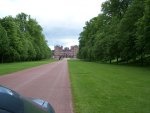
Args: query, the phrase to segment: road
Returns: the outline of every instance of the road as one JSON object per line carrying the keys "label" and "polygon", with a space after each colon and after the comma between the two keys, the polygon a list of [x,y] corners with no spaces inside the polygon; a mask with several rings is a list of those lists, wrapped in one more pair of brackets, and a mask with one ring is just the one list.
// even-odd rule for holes
{"label": "road", "polygon": [[70,82],[68,69],[67,60],[63,60],[61,61],[55,62],[32,68],[21,71],[3,76],[0,77],[0,84],[3,85],[4,85],[16,91],[22,95],[27,97],[31,97],[43,99],[49,102],[54,108],[56,113],[73,113],[72,100],[72,98],[70,86]]}

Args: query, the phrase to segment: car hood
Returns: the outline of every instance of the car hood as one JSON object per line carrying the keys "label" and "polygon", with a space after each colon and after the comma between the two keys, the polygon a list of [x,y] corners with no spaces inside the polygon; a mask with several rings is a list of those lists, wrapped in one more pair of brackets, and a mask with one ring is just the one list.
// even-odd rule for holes
{"label": "car hood", "polygon": [[41,99],[30,98],[26,98],[26,97],[20,95],[14,91],[8,88],[4,87],[0,85],[0,109],[6,110],[10,112],[17,113],[55,113],[53,108],[52,107],[48,102]]}

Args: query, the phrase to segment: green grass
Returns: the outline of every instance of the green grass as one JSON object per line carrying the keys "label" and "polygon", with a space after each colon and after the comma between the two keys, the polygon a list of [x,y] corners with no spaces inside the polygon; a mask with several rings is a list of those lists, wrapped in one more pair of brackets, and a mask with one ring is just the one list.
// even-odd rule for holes
{"label": "green grass", "polygon": [[24,62],[12,63],[8,63],[0,64],[0,76],[5,75],[3,74],[7,74],[18,71],[29,68],[37,66],[44,64],[45,64],[55,61],[54,59],[46,59],[48,60],[36,61]]}
{"label": "green grass", "polygon": [[150,113],[150,68],[146,68],[129,66],[118,65],[102,64],[89,62],[79,61],[74,61],[70,60],[69,62],[68,60],[70,70],[70,74],[72,89],[75,112],[76,113]]}

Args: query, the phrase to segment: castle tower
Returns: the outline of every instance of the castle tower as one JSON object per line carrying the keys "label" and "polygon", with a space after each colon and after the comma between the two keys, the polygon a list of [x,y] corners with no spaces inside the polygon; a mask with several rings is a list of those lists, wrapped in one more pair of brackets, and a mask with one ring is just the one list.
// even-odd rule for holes
{"label": "castle tower", "polygon": [[63,55],[63,46],[59,46],[57,44],[54,48],[54,58],[58,58]]}

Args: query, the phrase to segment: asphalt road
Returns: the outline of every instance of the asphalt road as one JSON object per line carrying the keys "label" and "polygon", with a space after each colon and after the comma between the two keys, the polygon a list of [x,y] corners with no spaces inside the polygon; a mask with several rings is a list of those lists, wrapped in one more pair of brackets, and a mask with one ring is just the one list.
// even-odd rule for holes
{"label": "asphalt road", "polygon": [[49,102],[54,108],[56,112],[57,113],[73,113],[72,100],[72,98],[70,86],[70,82],[68,69],[67,60],[61,60],[63,61],[55,62],[37,67],[32,68],[28,69],[18,72],[10,74],[0,77],[0,84],[8,87],[16,91],[22,95],[28,97],[38,98],[43,99]]}

